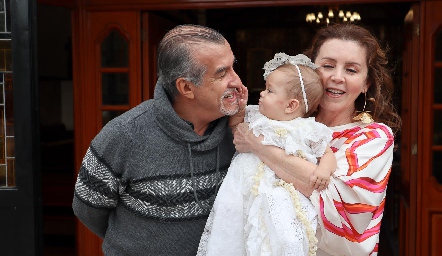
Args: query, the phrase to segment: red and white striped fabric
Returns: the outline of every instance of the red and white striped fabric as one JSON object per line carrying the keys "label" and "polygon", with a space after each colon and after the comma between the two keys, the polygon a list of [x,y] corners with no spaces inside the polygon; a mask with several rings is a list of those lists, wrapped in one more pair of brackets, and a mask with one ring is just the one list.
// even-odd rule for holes
{"label": "red and white striped fabric", "polygon": [[377,255],[380,229],[384,208],[387,185],[391,170],[393,157],[394,137],[390,128],[384,124],[376,123],[367,124],[359,123],[353,123],[331,128],[334,132],[331,146],[337,159],[337,171],[332,175],[328,188],[320,192],[314,192],[310,198],[318,213],[318,224],[317,237],[319,242],[317,255]]}

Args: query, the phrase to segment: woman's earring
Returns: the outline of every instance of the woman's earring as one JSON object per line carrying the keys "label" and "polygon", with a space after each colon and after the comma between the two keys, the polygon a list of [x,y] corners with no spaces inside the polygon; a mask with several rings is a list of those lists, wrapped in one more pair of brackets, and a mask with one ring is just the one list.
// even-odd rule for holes
{"label": "woman's earring", "polygon": [[[365,111],[366,104],[367,100],[366,95],[366,91],[364,94],[365,99],[364,102],[364,106],[362,112],[361,111],[357,111],[361,113],[359,114],[352,119],[356,121],[361,121],[362,123],[367,124],[374,122],[374,121],[372,117],[369,113],[371,111]],[[369,100],[373,100],[375,99],[371,99]]]}

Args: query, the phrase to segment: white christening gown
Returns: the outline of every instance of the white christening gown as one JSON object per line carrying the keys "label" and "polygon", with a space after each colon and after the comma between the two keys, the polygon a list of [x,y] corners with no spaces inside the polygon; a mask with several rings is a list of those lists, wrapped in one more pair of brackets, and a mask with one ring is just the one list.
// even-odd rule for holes
{"label": "white christening gown", "polygon": [[[262,163],[258,157],[250,153],[240,153],[234,157],[224,180],[220,188],[206,224],[199,246],[197,255],[223,255],[229,256],[254,255],[272,255],[276,256],[287,255],[308,255],[316,251],[316,239],[315,234],[317,223],[316,212],[309,199],[294,189],[292,185],[284,182],[277,177],[272,170]],[[251,105],[246,107],[245,121],[256,136],[264,135],[263,144],[277,146],[286,150],[286,154],[296,155],[316,164],[317,158],[322,156],[331,139],[332,133],[328,127],[315,121],[314,118],[299,118],[289,121],[277,121],[269,119],[261,114],[257,105]]]}

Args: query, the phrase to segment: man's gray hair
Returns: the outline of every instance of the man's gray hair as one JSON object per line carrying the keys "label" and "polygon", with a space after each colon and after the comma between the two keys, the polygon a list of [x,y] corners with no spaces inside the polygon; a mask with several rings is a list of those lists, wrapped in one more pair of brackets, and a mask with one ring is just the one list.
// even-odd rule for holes
{"label": "man's gray hair", "polygon": [[168,32],[161,41],[158,48],[158,64],[157,69],[158,75],[158,79],[168,93],[173,101],[178,93],[175,83],[178,78],[182,77],[198,86],[202,83],[202,79],[207,67],[196,60],[193,52],[202,44],[210,43],[223,45],[227,40],[218,32],[210,28],[198,25],[185,24],[187,25],[179,25]]}

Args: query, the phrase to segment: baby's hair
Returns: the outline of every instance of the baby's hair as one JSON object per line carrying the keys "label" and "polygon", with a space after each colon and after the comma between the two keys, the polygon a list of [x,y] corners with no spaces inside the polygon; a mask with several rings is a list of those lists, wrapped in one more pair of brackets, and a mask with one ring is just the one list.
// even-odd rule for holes
{"label": "baby's hair", "polygon": [[[316,111],[324,92],[324,91],[321,79],[317,71],[309,67],[302,65],[298,65],[301,72],[308,104],[308,111],[303,117],[309,117]],[[303,94],[300,80],[298,72],[295,66],[291,64],[285,64],[278,67],[277,69],[287,74],[287,79],[288,78],[286,86],[287,91],[289,98],[294,98],[300,101],[300,105],[305,111],[305,104],[303,98]]]}

